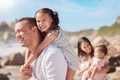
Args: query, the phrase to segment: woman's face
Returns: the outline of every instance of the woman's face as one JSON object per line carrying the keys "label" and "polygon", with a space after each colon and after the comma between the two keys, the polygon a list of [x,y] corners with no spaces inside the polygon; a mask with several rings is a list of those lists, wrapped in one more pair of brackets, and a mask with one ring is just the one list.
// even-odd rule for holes
{"label": "woman's face", "polygon": [[88,54],[90,53],[92,48],[91,47],[89,43],[84,41],[82,42],[80,48],[81,46],[81,50],[82,50]]}
{"label": "woman's face", "polygon": [[51,28],[52,22],[53,21],[51,17],[46,13],[39,13],[39,11],[36,15],[36,19],[37,25],[40,31],[48,33],[46,32],[49,32],[50,28]]}

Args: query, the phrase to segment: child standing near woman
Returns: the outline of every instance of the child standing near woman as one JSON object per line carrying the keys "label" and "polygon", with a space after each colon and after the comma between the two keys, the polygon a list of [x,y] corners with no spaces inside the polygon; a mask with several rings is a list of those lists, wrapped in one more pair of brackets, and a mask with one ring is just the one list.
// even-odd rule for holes
{"label": "child standing near woman", "polygon": [[90,66],[90,62],[93,56],[94,50],[92,45],[88,38],[84,37],[81,37],[78,41],[77,47],[78,49],[78,56],[80,60],[80,65],[77,71],[76,70],[76,74],[79,79],[77,80],[85,80],[85,75],[87,74],[84,74],[86,70],[88,70]]}
{"label": "child standing near woman", "polygon": [[61,49],[62,53],[63,53],[68,64],[68,70],[66,80],[73,80],[74,75],[76,70],[77,70],[78,66],[78,59],[77,55],[74,50],[74,49],[71,44],[70,44],[68,40],[61,30],[59,26],[59,20],[57,12],[55,12],[48,8],[44,8],[39,10],[38,10],[35,15],[36,20],[38,28],[44,35],[44,37],[43,35],[44,39],[43,42],[39,44],[35,51],[31,54],[28,49],[28,51],[27,51],[26,55],[26,59],[23,70],[25,68],[26,68],[35,60],[45,47],[48,47],[46,46],[50,44],[50,43],[56,46]]}

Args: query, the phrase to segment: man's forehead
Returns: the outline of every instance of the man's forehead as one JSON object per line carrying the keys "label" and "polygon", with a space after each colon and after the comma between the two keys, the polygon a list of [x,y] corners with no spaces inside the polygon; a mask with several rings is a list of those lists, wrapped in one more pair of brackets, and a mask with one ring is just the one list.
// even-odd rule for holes
{"label": "man's forehead", "polygon": [[21,28],[24,27],[22,28],[29,26],[26,21],[23,21],[16,23],[15,28],[19,28],[17,27]]}
{"label": "man's forehead", "polygon": [[27,23],[27,21],[19,21],[21,22],[17,22],[16,25],[26,25]]}
{"label": "man's forehead", "polygon": [[25,29],[26,28],[24,24],[17,23],[15,26],[15,32],[19,30]]}

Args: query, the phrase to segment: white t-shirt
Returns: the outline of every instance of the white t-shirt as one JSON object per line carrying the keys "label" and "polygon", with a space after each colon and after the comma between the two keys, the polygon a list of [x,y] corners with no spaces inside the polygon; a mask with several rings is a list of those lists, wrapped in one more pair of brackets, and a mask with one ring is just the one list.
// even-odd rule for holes
{"label": "white t-shirt", "polygon": [[29,79],[32,80],[65,80],[67,72],[67,63],[62,52],[55,46],[51,45],[50,45],[46,47],[39,56],[33,63],[33,74],[31,78]]}

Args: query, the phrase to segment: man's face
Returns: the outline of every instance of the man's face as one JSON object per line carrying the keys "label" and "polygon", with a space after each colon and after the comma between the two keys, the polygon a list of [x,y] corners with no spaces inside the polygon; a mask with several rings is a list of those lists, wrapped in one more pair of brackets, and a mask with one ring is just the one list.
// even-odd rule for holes
{"label": "man's face", "polygon": [[15,34],[17,41],[22,45],[20,46],[26,47],[30,46],[32,42],[32,37],[33,39],[32,34],[32,29],[28,26],[31,26],[25,23],[27,22],[23,21],[20,21],[22,22],[18,22],[15,26]]}

